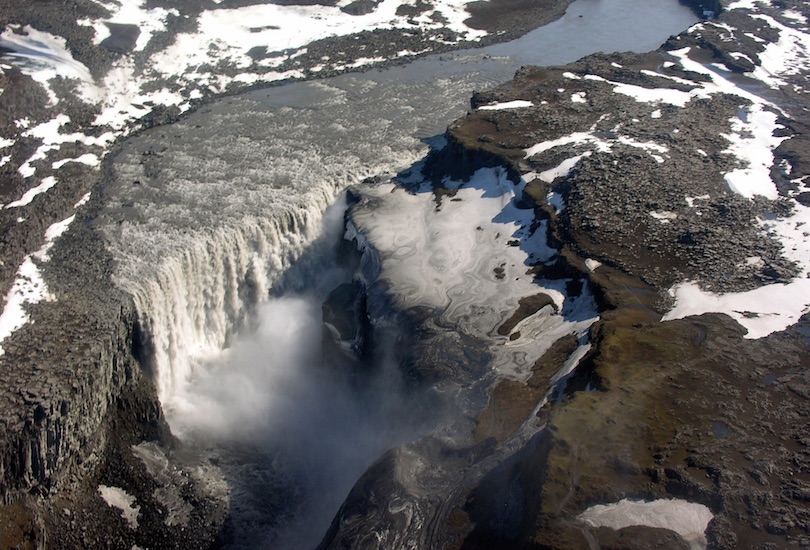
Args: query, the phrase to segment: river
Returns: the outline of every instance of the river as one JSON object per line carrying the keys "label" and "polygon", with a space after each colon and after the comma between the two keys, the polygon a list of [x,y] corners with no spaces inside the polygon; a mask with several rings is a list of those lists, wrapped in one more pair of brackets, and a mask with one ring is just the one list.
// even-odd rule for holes
{"label": "river", "polygon": [[114,161],[114,178],[104,187],[105,207],[97,219],[116,261],[116,282],[133,296],[152,349],[151,365],[158,392],[173,431],[217,460],[232,492],[232,545],[244,547],[311,547],[318,543],[343,499],[364,470],[386,450],[432,429],[430,414],[412,415],[406,411],[431,410],[432,402],[400,391],[396,358],[381,352],[374,359],[382,365],[361,392],[345,377],[322,374],[320,303],[335,285],[352,277],[335,262],[334,244],[342,233],[342,190],[375,174],[394,174],[419,162],[451,121],[465,113],[471,93],[508,80],[521,65],[561,65],[598,51],[649,51],[697,21],[692,13],[674,0],[576,0],[561,19],[510,43],[423,58],[406,66],[260,90],[210,103],[172,125],[146,131],[128,140]]}

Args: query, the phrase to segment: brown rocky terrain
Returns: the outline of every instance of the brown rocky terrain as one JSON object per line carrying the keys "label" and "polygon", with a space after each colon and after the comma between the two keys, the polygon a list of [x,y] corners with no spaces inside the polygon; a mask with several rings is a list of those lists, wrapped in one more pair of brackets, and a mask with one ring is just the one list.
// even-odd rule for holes
{"label": "brown rocky terrain", "polygon": [[[756,220],[789,212],[803,190],[788,181],[807,175],[806,115],[799,86],[772,91],[740,76],[755,66],[766,42],[777,39],[758,20],[734,11],[713,23],[671,39],[661,50],[645,55],[595,55],[564,67],[520,69],[512,82],[472,97],[470,113],[447,130],[448,146],[427,162],[439,200],[448,194],[441,181],[446,175],[463,179],[482,166],[507,166],[513,178],[549,170],[564,160],[588,152],[570,172],[546,182],[537,177],[526,185],[540,219],[548,219],[562,256],[553,264],[535,266],[539,277],[587,275],[602,308],[600,320],[590,330],[593,347],[561,393],[537,413],[547,427],[512,454],[507,444],[549,389],[548,380],[577,345],[564,338],[536,362],[528,383],[502,379],[493,389],[487,406],[477,417],[473,445],[462,451],[424,440],[389,455],[367,474],[349,497],[323,547],[344,549],[364,540],[357,528],[372,517],[378,541],[393,530],[428,524],[430,546],[451,548],[626,549],[691,547],[678,533],[640,526],[616,530],[590,527],[577,518],[589,506],[627,499],[682,499],[707,506],[714,516],[706,532],[709,548],[804,548],[810,546],[810,450],[807,437],[809,364],[808,315],[790,329],[757,340],[744,338],[746,330],[726,315],[712,314],[661,323],[671,301],[667,288],[685,278],[717,292],[740,291],[793,278],[798,272],[779,244],[762,233]],[[731,192],[723,176],[737,165],[728,152],[729,121],[747,101],[729,94],[717,94],[677,107],[639,101],[613,91],[617,82],[647,88],[695,89],[707,77],[681,69],[667,52],[689,46],[691,58],[724,66],[731,76],[784,107],[780,121],[788,138],[777,150],[771,176],[781,192],[776,200],[743,198]],[[425,502],[419,493],[441,485],[438,472],[418,482],[405,473],[441,454],[454,488],[443,492],[445,503]],[[529,147],[573,135],[589,135],[527,157]],[[544,304],[542,297],[522,303],[509,328]],[[478,107],[519,100],[532,104],[524,108],[485,110]],[[728,23],[739,40],[730,41],[718,30]],[[562,211],[546,197],[553,192],[565,199]],[[683,198],[706,196],[698,211]],[[399,513],[381,511],[384,504],[395,502]],[[664,223],[649,212],[673,213]],[[601,267],[586,267],[585,259],[599,259]],[[789,7],[807,15],[806,6],[794,3]],[[494,465],[481,456],[502,456]],[[638,146],[652,142],[666,147],[661,149]],[[593,144],[610,142],[610,151]],[[762,263],[745,262],[756,255]]]}
{"label": "brown rocky terrain", "polygon": [[[106,170],[73,162],[57,168],[52,165],[60,159],[107,152],[101,147],[69,142],[34,162],[38,178],[24,178],[19,169],[44,141],[24,134],[26,129],[47,122],[62,114],[71,119],[60,131],[99,136],[105,129],[93,125],[99,107],[76,99],[74,81],[51,82],[60,100],[50,105],[48,94],[37,82],[3,57],[0,81],[0,135],[15,143],[1,152],[10,158],[0,164],[0,192],[6,205],[46,178],[57,177],[60,184],[21,207],[0,210],[0,292],[6,296],[24,259],[44,246],[46,228],[71,216],[84,196],[93,191],[93,197],[51,253],[51,261],[41,263],[51,298],[27,309],[33,319],[3,344],[3,383],[0,392],[0,547],[202,548],[219,545],[228,497],[202,482],[198,468],[185,459],[168,431],[144,358],[148,353],[131,298],[117,290],[111,280],[112,262],[92,224]],[[77,0],[68,2],[0,2],[0,29],[25,34],[25,25],[66,39],[70,54],[99,80],[114,63],[128,56],[137,64],[145,62],[179,33],[194,30],[201,10],[217,8],[216,2],[148,2],[148,8],[178,9],[166,19],[166,31],[157,33],[143,51],[132,51],[139,30],[133,25],[113,26],[111,37],[95,46],[92,28],[78,23],[82,18],[105,18],[109,12],[97,2]],[[412,32],[370,31],[311,44],[307,52],[283,68],[306,70],[306,78],[324,77],[350,70],[346,67],[363,57],[387,58],[376,66],[407,62],[394,54],[406,49],[424,54],[469,46],[445,29],[424,32],[415,24]],[[512,11],[526,7],[519,3],[493,2],[479,10],[485,18],[478,25],[496,31],[487,41],[506,41],[561,15],[568,1],[537,3],[516,28]],[[121,487],[140,504],[140,528],[128,529],[120,511],[101,500],[98,485]],[[148,459],[135,457],[129,448],[145,442],[161,444],[171,474],[152,471]],[[128,132],[176,121],[180,112],[175,108],[148,104],[149,110]],[[198,100],[183,92],[195,108],[218,97],[242,92],[251,86],[239,84],[219,93],[204,88]],[[334,56],[333,64],[316,73],[309,71],[327,55]],[[225,0],[218,7],[235,7],[263,2]],[[175,521],[169,519],[177,508],[193,510]],[[235,67],[217,66],[220,73],[237,74]],[[417,4],[417,11],[430,9],[430,2]],[[178,90],[175,82],[154,83]],[[257,63],[266,52],[256,51]]]}
{"label": "brown rocky terrain", "polygon": [[[734,12],[721,20],[740,30],[732,48],[715,26],[671,40],[664,50],[646,55],[595,55],[563,68],[524,68],[508,85],[473,96],[472,107],[517,99],[534,102],[532,109],[472,112],[448,130],[449,146],[431,161],[434,176],[467,174],[482,166],[507,165],[515,179],[528,172],[541,172],[592,146],[576,142],[527,158],[524,150],[537,143],[582,131],[612,142],[611,152],[592,150],[570,174],[548,183],[536,178],[526,186],[539,218],[549,220],[554,243],[564,250],[556,264],[535,266],[538,276],[588,278],[603,311],[590,336],[594,348],[555,399],[538,413],[548,426],[516,450],[508,444],[549,388],[548,380],[577,345],[564,338],[536,362],[528,383],[501,379],[477,419],[471,446],[450,451],[431,437],[389,453],[367,472],[349,497],[323,546],[358,547],[363,543],[393,546],[411,541],[397,536],[418,529],[423,547],[629,548],[688,547],[673,531],[640,527],[618,530],[587,527],[575,517],[590,505],[627,498],[682,498],[707,505],[716,516],[708,531],[710,548],[808,547],[810,475],[808,440],[808,320],[761,340],[745,340],[742,328],[723,314],[660,323],[671,300],[666,291],[677,280],[692,279],[715,291],[746,290],[762,284],[789,280],[798,270],[758,228],[755,219],[788,211],[796,186],[789,180],[809,174],[803,92],[789,88],[773,93],[787,113],[780,120],[789,136],[776,155],[791,166],[790,178],[777,168],[772,175],[783,194],[779,200],[745,199],[730,193],[721,175],[735,166],[723,137],[742,103],[722,93],[680,108],[653,106],[613,93],[610,83],[582,78],[587,75],[644,87],[695,88],[702,76],[670,67],[667,51],[691,45],[705,61],[722,63],[737,76],[755,66],[763,44],[743,33],[774,39],[757,21]],[[173,445],[152,386],[138,361],[145,352],[131,301],[110,283],[111,261],[92,225],[97,203],[92,202],[55,249],[48,279],[57,301],[32,307],[35,320],[4,346],[7,383],[2,390],[2,454],[0,544],[10,547],[203,547],[218,545],[226,499],[203,483]],[[87,191],[97,188],[102,174],[74,165],[59,172],[61,186],[19,212],[3,210],[1,290],[8,290],[21,259],[41,246],[45,227],[64,218]],[[93,54],[81,28],[54,18],[51,2],[3,6],[3,23],[44,21],[53,32],[76,37],[76,57],[100,72],[128,46],[119,42]],[[0,105],[0,129],[6,137],[21,137],[14,120],[24,111],[37,123],[50,117],[43,94],[29,78],[12,69],[0,76]],[[293,63],[310,66],[326,52],[342,55],[340,62],[429,43],[430,37],[396,37],[378,31],[317,45]],[[483,3],[471,10],[504,40],[560,13],[563,3],[541,4],[526,17],[522,2]],[[127,531],[124,517],[98,497],[98,484],[120,485],[141,502],[141,528]],[[39,144],[21,138],[0,173],[3,194],[17,197],[26,185],[16,170]],[[161,442],[169,452],[170,475],[129,451],[144,442]],[[449,478],[455,483],[421,509],[409,501],[413,487],[441,487]],[[614,141],[618,136],[666,145],[668,161],[660,164],[648,150]],[[70,103],[62,105],[78,129],[96,113]],[[157,107],[141,122],[145,126],[172,122],[177,114]],[[547,305],[547,296],[523,302],[512,323]],[[414,364],[424,374],[439,374],[426,355]],[[564,198],[567,207],[559,212],[546,201],[552,191]],[[170,501],[191,512],[169,523]],[[684,197],[708,196],[699,209],[685,208]],[[475,374],[470,356],[459,353],[457,364]],[[70,10],[95,10],[91,2],[74,2]],[[663,224],[650,211],[678,214]],[[436,348],[436,341],[414,348],[414,355]],[[587,258],[603,262],[594,272],[584,265]],[[50,175],[50,157],[42,162],[40,175]],[[808,15],[803,3],[783,5]],[[571,102],[576,92],[588,101]]]}

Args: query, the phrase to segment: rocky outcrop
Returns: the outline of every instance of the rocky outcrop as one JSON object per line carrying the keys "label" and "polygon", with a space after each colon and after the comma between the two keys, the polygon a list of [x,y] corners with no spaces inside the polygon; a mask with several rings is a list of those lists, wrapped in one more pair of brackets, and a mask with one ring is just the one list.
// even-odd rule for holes
{"label": "rocky outcrop", "polygon": [[[742,291],[792,279],[800,271],[777,242],[762,234],[758,219],[784,217],[798,200],[809,154],[802,132],[806,116],[796,96],[803,83],[785,86],[779,121],[787,138],[777,150],[771,177],[780,191],[778,198],[744,198],[731,192],[723,176],[740,165],[729,151],[730,121],[748,101],[728,93],[718,93],[677,107],[634,99],[632,94],[662,88],[691,92],[709,77],[679,68],[667,52],[690,47],[693,60],[724,65],[731,78],[758,65],[765,44],[777,40],[759,18],[736,12],[673,39],[660,51],[644,55],[594,55],[562,68],[522,68],[511,83],[473,96],[471,113],[447,129],[448,145],[426,162],[438,202],[453,194],[441,185],[444,175],[463,179],[482,167],[504,165],[515,180],[523,175],[538,218],[549,221],[552,240],[564,249],[556,265],[535,266],[539,275],[568,271],[587,275],[603,311],[589,334],[592,347],[552,406],[534,408],[547,392],[549,375],[569,357],[574,343],[562,340],[536,362],[529,382],[502,380],[488,390],[488,406],[476,417],[476,444],[460,449],[431,436],[386,454],[354,487],[321,548],[382,547],[412,543],[421,547],[470,548],[688,548],[688,542],[674,531],[635,526],[618,530],[591,527],[576,518],[589,506],[626,499],[682,499],[707,506],[714,516],[706,532],[708,548],[800,548],[809,544],[807,503],[808,441],[802,433],[808,408],[808,316],[791,328],[762,339],[745,339],[745,330],[728,316],[712,314],[661,323],[670,299],[666,291],[674,282],[691,279],[716,292]],[[546,428],[511,452],[504,451],[521,423],[534,414],[545,420]],[[518,100],[532,107],[483,110],[478,107]],[[523,311],[544,306],[542,297],[535,304],[521,303]],[[774,94],[762,86],[757,91],[772,100]],[[580,157],[563,170],[563,162]]]}
{"label": "rocky outcrop", "polygon": [[[175,445],[163,417],[155,390],[134,356],[139,344],[136,337],[137,317],[130,299],[114,287],[110,279],[111,263],[98,236],[84,218],[74,223],[49,253],[50,300],[32,310],[33,321],[21,328],[17,337],[5,344],[2,362],[6,382],[2,394],[1,479],[3,496],[1,536],[9,546],[52,547],[57,540],[60,547],[130,547],[135,543],[158,548],[162,539],[202,547],[212,544],[222,523],[222,503],[200,488],[194,479],[184,480],[199,506],[196,529],[185,531],[191,524],[165,525],[166,507],[156,503],[148,512],[146,504],[154,500],[145,467],[130,448],[148,440],[169,450]],[[99,484],[122,487],[136,497],[148,519],[142,520],[140,530],[128,530],[120,512],[103,501],[98,491]],[[83,292],[76,292],[77,281],[82,281]]]}

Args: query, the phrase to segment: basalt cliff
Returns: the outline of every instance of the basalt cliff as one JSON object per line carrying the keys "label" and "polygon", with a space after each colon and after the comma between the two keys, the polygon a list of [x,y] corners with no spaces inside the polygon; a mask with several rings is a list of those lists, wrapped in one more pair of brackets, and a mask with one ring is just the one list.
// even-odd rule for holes
{"label": "basalt cliff", "polygon": [[[414,167],[431,186],[417,191],[409,174],[356,186],[347,216],[349,261],[360,273],[355,284],[338,288],[323,307],[329,333],[361,357],[381,307],[391,308],[382,249],[363,234],[363,222],[383,182],[413,193],[430,193],[437,210],[462,197],[463,184],[482,168],[493,168],[520,191],[519,208],[546,230],[546,245],[557,251],[532,263],[521,275],[559,285],[568,300],[592,300],[599,318],[580,334],[573,329],[553,342],[520,373],[501,376],[484,371],[492,354],[464,330],[442,325],[429,309],[401,307],[395,315],[408,334],[398,349],[412,393],[437,385],[473,389],[450,414],[452,435],[438,431],[386,453],[357,481],[320,546],[325,548],[390,547],[459,548],[690,548],[689,536],[668,526],[606,527],[581,515],[592,506],[623,501],[677,499],[706,506],[712,515],[704,535],[709,548],[796,548],[810,545],[810,468],[807,292],[789,285],[807,278],[806,233],[801,215],[808,202],[806,67],[790,53],[806,45],[808,10],[803,3],[703,6],[713,17],[648,54],[598,54],[564,67],[523,67],[511,82],[473,95],[468,115],[448,127],[445,143]],[[0,470],[0,547],[215,548],[227,542],[228,492],[226,484],[173,437],[165,421],[149,369],[153,343],[131,299],[112,282],[116,266],[96,225],[106,208],[104,187],[113,177],[109,164],[98,172],[76,162],[47,199],[25,206],[30,225],[21,230],[17,211],[4,209],[3,289],[13,289],[16,266],[28,260],[38,263],[48,282],[46,299],[26,307],[31,320],[3,342]],[[492,337],[518,345],[532,338],[532,320],[558,315],[581,321],[572,311],[559,311],[552,295],[540,292],[522,299]],[[47,99],[22,73],[7,71],[2,86],[23,91],[0,95],[5,127],[13,128],[21,110],[34,113]],[[786,308],[781,295],[755,294],[741,305],[711,304],[677,316],[685,281],[701,290],[704,305],[720,295],[740,296],[764,288],[786,288],[798,308]],[[16,170],[40,144],[30,135],[1,168],[9,196],[24,185]],[[37,238],[94,190],[52,245]],[[155,109],[143,125],[172,123],[177,113]],[[785,66],[774,72],[772,44],[784,44]],[[497,283],[514,273],[499,265],[491,273]],[[70,111],[77,127],[97,113],[80,113]],[[772,158],[744,156],[759,144]],[[99,150],[76,144],[75,156]],[[371,43],[389,44],[375,34]]]}

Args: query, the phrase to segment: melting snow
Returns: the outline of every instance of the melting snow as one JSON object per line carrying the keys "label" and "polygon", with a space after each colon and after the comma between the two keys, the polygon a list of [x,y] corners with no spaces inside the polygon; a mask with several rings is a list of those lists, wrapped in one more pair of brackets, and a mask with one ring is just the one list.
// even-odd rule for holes
{"label": "melting snow", "polygon": [[711,199],[710,195],[706,194],[694,197],[688,197],[690,196],[685,197],[685,200],[687,204],[692,209],[695,205],[695,201],[698,200],[709,200]]}
{"label": "melting snow", "polygon": [[[645,150],[657,163],[663,163],[665,159],[659,153],[667,153],[669,148],[653,142],[640,142],[628,136],[619,136],[614,139],[604,139],[595,135],[595,124],[589,132],[577,132],[552,140],[544,141],[524,150],[527,158],[561,146],[573,144],[580,145],[590,145],[598,152],[610,152],[615,143]],[[538,175],[542,180],[550,182],[555,178],[568,173],[582,157],[590,155],[590,151],[565,161],[559,166]]]}
{"label": "melting snow", "polygon": [[659,212],[655,211],[650,211],[648,214],[655,219],[662,223],[667,224],[672,220],[677,219],[678,215],[676,213],[668,211],[663,211]]}
{"label": "melting snow", "polygon": [[587,269],[591,272],[595,271],[596,269],[602,265],[602,263],[594,259],[588,258],[585,261],[585,265]]}
{"label": "melting snow", "polygon": [[[592,298],[587,291],[580,296],[568,296],[565,281],[536,281],[528,268],[532,265],[553,258],[559,251],[548,246],[547,222],[536,223],[533,210],[518,207],[523,184],[514,185],[506,176],[505,171],[481,168],[467,183],[445,182],[446,187],[457,189],[453,197],[444,199],[438,209],[429,189],[413,194],[392,185],[383,185],[368,190],[374,208],[354,207],[352,218],[381,257],[383,278],[391,284],[400,307],[427,306],[441,313],[442,320],[492,344],[494,368],[499,374],[522,379],[528,378],[531,365],[554,341],[567,334],[581,334],[597,317]],[[520,331],[520,338],[508,341],[492,337],[495,331],[517,308],[519,299],[542,292],[552,297],[559,311],[570,314],[564,317],[547,308],[521,322],[513,331]]]}
{"label": "melting snow", "polygon": [[22,29],[24,34],[17,34],[14,30],[19,30],[19,26],[11,25],[0,36],[0,47],[11,50],[4,55],[20,60],[19,66],[21,71],[43,86],[49,96],[51,105],[58,103],[58,98],[50,85],[50,81],[58,76],[75,79],[85,82],[92,82],[92,77],[87,67],[74,59],[67,48],[65,39],[27,26]]}
{"label": "melting snow", "polygon": [[496,110],[511,109],[528,107],[532,107],[533,103],[529,101],[519,100],[515,100],[507,102],[496,103],[479,107],[479,110]]}
{"label": "melting snow", "polygon": [[[45,244],[37,251],[25,257],[16,274],[16,278],[5,299],[5,304],[0,319],[0,344],[7,337],[27,323],[29,318],[26,308],[26,304],[35,304],[44,300],[48,301],[53,300],[53,296],[49,293],[37,265],[34,261],[45,262],[50,261],[49,252],[56,239],[63,234],[74,220],[75,216],[70,216],[64,220],[51,225],[45,232]],[[0,346],[0,355],[4,355],[4,350]]]}
{"label": "melting snow", "polygon": [[571,99],[572,102],[577,103],[587,103],[586,94],[585,92],[579,92],[572,94]]}
{"label": "melting snow", "polygon": [[582,158],[592,155],[590,151],[589,151],[582,154],[565,160],[557,166],[537,174],[537,178],[538,178],[547,183],[552,183],[557,177],[565,177],[569,175],[571,171]]}
{"label": "melting snow", "polygon": [[98,491],[102,498],[109,506],[117,508],[121,510],[121,515],[127,522],[132,529],[137,529],[138,525],[138,518],[140,511],[140,506],[135,506],[135,498],[121,488],[102,485],[98,485]]}
{"label": "melting snow", "polygon": [[731,144],[725,152],[735,155],[746,166],[734,170],[725,175],[729,188],[736,193],[748,198],[759,195],[775,201],[780,194],[770,176],[770,169],[774,162],[773,150],[788,137],[774,137],[774,131],[782,126],[777,123],[777,114],[764,110],[762,104],[758,103],[750,106],[746,121],[739,118],[731,119],[733,134],[722,134]]}
{"label": "melting snow", "polygon": [[83,164],[90,166],[97,166],[100,164],[100,160],[98,156],[94,154],[88,153],[75,158],[63,159],[52,164],[52,169],[58,169],[68,163],[73,162]]}
{"label": "melting snow", "polygon": [[161,8],[144,9],[145,0],[120,0],[119,5],[105,3],[105,8],[111,11],[111,17],[107,19],[90,20],[86,19],[77,22],[81,25],[93,27],[96,34],[94,42],[98,45],[111,34],[107,24],[113,24],[134,25],[138,27],[140,32],[135,44],[134,51],[142,51],[155,33],[166,29],[166,19],[168,15],[180,16],[179,12],[175,9],[168,10]]}
{"label": "melting snow", "polygon": [[57,181],[52,175],[43,179],[39,185],[27,191],[19,200],[11,202],[5,206],[6,209],[25,206],[31,203],[36,196],[47,191],[56,185]]}
{"label": "melting snow", "polygon": [[[794,201],[794,212],[789,216],[760,223],[766,233],[782,243],[785,256],[801,268],[799,276],[787,283],[771,284],[750,291],[720,295],[703,291],[692,281],[674,286],[670,291],[676,302],[675,307],[662,318],[666,320],[712,312],[727,313],[748,330],[746,338],[759,338],[785,329],[810,310],[810,239],[807,228],[810,223],[810,209]],[[777,189],[769,174],[774,162],[773,150],[786,138],[773,135],[781,127],[777,122],[780,110],[764,99],[736,86],[719,72],[706,67],[688,58],[688,48],[670,53],[679,59],[684,69],[710,76],[711,82],[702,85],[707,93],[725,92],[747,99],[752,103],[739,118],[732,119],[732,133],[723,136],[731,142],[726,152],[737,157],[742,166],[725,175],[729,188],[745,197],[760,195],[770,199],[779,198]],[[783,25],[767,15],[753,15],[779,31],[780,39],[767,45],[760,58],[763,65],[750,74],[772,88],[784,85],[783,77],[805,70],[810,41],[810,35]],[[731,5],[728,9],[748,9],[756,11],[756,3],[752,0],[742,0]],[[686,197],[689,206],[694,206],[694,200],[709,197]]]}
{"label": "melting snow", "polygon": [[615,503],[592,506],[578,516],[580,520],[594,527],[608,527],[616,530],[632,526],[643,526],[668,529],[677,533],[687,541],[693,549],[706,549],[705,529],[713,518],[713,514],[706,506],[679,499],[661,499],[648,502],[625,499]]}

